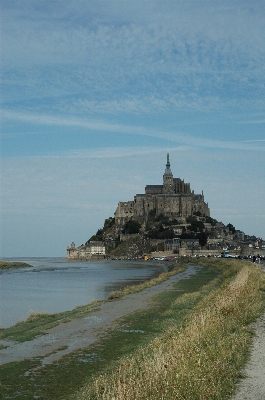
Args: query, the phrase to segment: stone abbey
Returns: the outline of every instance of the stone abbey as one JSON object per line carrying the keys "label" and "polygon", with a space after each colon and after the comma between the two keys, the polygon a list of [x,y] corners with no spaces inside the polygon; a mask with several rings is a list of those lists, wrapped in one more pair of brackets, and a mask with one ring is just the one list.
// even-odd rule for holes
{"label": "stone abbey", "polygon": [[207,203],[205,203],[203,194],[195,194],[190,188],[190,184],[185,182],[179,178],[174,178],[170,166],[169,154],[167,154],[167,160],[165,172],[163,176],[163,185],[147,185],[145,188],[145,194],[136,194],[133,201],[119,202],[115,214],[115,224],[117,228],[122,227],[131,219],[135,220],[142,224],[146,224],[148,219],[149,212],[153,211],[156,216],[162,214],[172,220],[178,220],[178,222],[186,222],[186,218],[193,215],[198,212],[202,216],[210,216],[210,210]]}

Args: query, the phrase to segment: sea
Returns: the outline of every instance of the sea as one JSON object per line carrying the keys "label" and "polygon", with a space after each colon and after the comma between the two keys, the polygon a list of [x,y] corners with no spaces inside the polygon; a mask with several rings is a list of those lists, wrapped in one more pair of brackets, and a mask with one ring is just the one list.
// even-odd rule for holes
{"label": "sea", "polygon": [[27,318],[33,312],[57,313],[63,311],[71,310],[77,306],[88,304],[94,300],[106,300],[112,291],[149,280],[168,270],[168,263],[164,261],[118,260],[86,261],[70,261],[63,258],[14,258],[7,261],[21,261],[31,265],[33,267],[5,269],[0,271],[0,287],[1,291],[0,314],[0,322],[1,328],[7,328]]}

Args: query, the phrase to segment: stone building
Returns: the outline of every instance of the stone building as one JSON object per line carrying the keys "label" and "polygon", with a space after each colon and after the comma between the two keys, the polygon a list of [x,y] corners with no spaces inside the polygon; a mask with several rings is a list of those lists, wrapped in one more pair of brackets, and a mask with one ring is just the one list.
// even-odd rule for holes
{"label": "stone building", "polygon": [[105,245],[103,242],[99,241],[91,241],[86,245],[82,245],[78,247],[76,247],[74,242],[72,242],[71,246],[67,246],[67,258],[70,259],[93,259],[91,258],[98,259],[105,258],[106,253],[105,249]]}
{"label": "stone building", "polygon": [[185,182],[179,178],[174,178],[170,166],[169,154],[168,153],[165,172],[163,176],[163,184],[159,185],[146,185],[144,194],[136,194],[133,200],[125,202],[119,202],[115,214],[115,225],[117,229],[122,229],[122,228],[128,220],[133,219],[142,224],[146,224],[148,219],[149,212],[152,211],[157,216],[162,214],[170,219],[179,221],[179,223],[186,222],[186,218],[193,215],[197,212],[200,212],[202,216],[210,216],[210,210],[207,203],[205,203],[203,194],[195,194],[190,188],[190,184]]}

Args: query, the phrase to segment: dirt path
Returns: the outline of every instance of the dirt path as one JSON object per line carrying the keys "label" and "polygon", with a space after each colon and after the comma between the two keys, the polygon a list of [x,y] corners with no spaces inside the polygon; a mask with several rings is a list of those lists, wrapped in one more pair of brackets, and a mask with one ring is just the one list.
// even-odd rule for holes
{"label": "dirt path", "polygon": [[[254,323],[250,325],[252,326],[255,332],[255,334],[251,349],[250,357],[248,362],[243,370],[245,378],[241,380],[238,385],[236,393],[231,400],[265,400],[265,314]],[[260,267],[265,271],[265,267],[263,263]]]}
{"label": "dirt path", "polygon": [[241,380],[238,386],[236,393],[231,400],[265,400],[265,314],[258,319],[255,323],[251,325],[255,331],[255,335],[251,350],[250,358],[246,366],[243,371],[245,378]]}
{"label": "dirt path", "polygon": [[100,310],[96,311],[81,319],[75,319],[67,323],[62,323],[55,327],[46,331],[46,334],[27,342],[19,343],[1,340],[0,344],[8,347],[0,351],[1,357],[0,364],[19,361],[40,356],[44,357],[42,361],[42,365],[48,364],[59,359],[63,356],[72,352],[78,349],[84,348],[94,343],[108,331],[115,326],[114,322],[126,315],[133,312],[147,307],[153,296],[166,290],[173,290],[173,284],[182,279],[187,279],[198,271],[199,266],[190,265],[186,271],[173,276],[166,281],[158,285],[146,289],[141,292],[125,296],[125,297],[118,300],[106,302],[100,306]]}

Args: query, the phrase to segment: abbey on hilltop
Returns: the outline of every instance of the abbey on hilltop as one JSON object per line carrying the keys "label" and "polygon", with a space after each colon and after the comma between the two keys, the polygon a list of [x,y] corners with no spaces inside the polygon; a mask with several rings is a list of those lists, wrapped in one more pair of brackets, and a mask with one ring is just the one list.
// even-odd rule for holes
{"label": "abbey on hilltop", "polygon": [[200,215],[210,217],[210,210],[207,203],[205,203],[203,194],[195,194],[190,188],[190,184],[185,182],[179,178],[174,178],[170,166],[169,154],[167,154],[167,160],[165,172],[163,176],[163,185],[147,185],[145,188],[145,194],[136,194],[133,201],[119,202],[115,214],[115,226],[121,228],[131,219],[143,224],[147,223],[149,212],[153,211],[157,217],[161,214],[167,217],[171,220],[186,221],[186,217],[193,216],[197,211]]}
{"label": "abbey on hilltop", "polygon": [[[173,230],[168,227],[178,224],[182,225],[182,230],[187,224],[187,217],[194,217],[196,220],[196,215],[202,218],[210,217],[210,211],[207,203],[205,203],[203,194],[195,194],[190,188],[190,184],[185,182],[179,178],[174,178],[170,166],[169,154],[167,154],[167,162],[162,185],[147,185],[145,188],[145,194],[136,194],[133,201],[119,202],[113,218],[111,217],[105,220],[104,226],[84,244],[78,247],[73,243],[67,247],[67,258],[72,259],[106,258],[107,254],[105,247],[107,247],[108,252],[119,243],[128,239],[131,233],[136,233],[136,238],[144,237],[148,238],[150,246],[152,236],[154,236],[154,229],[162,229],[156,226],[158,221],[159,227],[162,222],[167,225],[166,231],[163,235],[164,239],[168,235],[172,238]],[[128,229],[128,223],[134,225],[134,229]],[[138,243],[136,248],[140,248],[142,245]]]}
{"label": "abbey on hilltop", "polygon": [[196,194],[190,188],[190,184],[179,178],[174,178],[170,166],[169,154],[167,154],[167,161],[162,185],[146,185],[144,194],[136,194],[133,200],[125,202],[119,202],[113,217],[106,218],[103,226],[81,246],[76,247],[74,243],[67,247],[67,258],[84,260],[110,258],[127,258],[132,259],[141,257],[145,259],[160,256],[166,257],[171,255],[178,256],[194,255],[199,256],[213,255],[226,257],[229,252],[232,257],[251,257],[251,255],[264,254],[265,242],[262,238],[247,235],[243,232],[237,229],[230,223],[226,225],[210,217],[210,209],[204,199],[203,190],[201,194]]}

